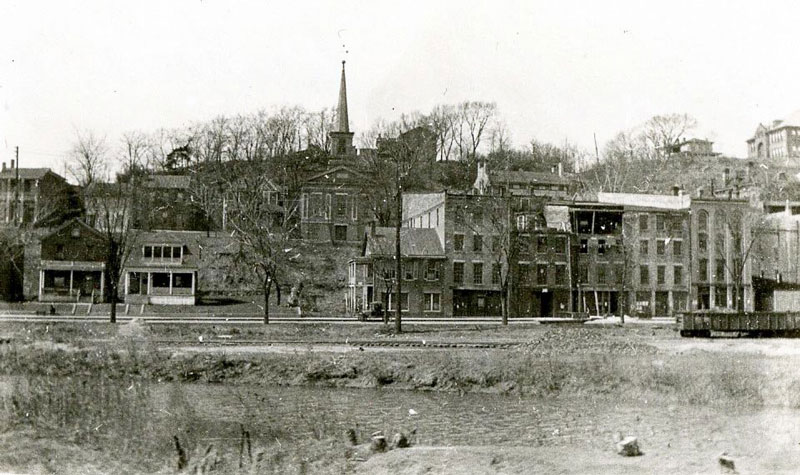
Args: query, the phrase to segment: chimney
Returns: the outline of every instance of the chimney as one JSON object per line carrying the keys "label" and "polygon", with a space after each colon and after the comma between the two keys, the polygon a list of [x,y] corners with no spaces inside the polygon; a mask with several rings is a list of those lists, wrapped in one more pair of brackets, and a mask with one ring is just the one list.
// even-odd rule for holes
{"label": "chimney", "polygon": [[10,168],[13,170],[15,167],[15,162],[13,158],[10,162]]}
{"label": "chimney", "polygon": [[697,193],[698,197],[703,197],[704,193],[704,188],[702,187],[700,187],[697,189]]}
{"label": "chimney", "polygon": [[376,221],[374,220],[372,220],[370,224],[370,232],[373,237],[376,233]]}
{"label": "chimney", "polygon": [[792,215],[790,202],[789,199],[786,199],[785,208],[785,214],[786,216],[790,216]]}
{"label": "chimney", "polygon": [[729,181],[730,175],[730,169],[726,167],[723,171],[723,186],[727,186]]}
{"label": "chimney", "polygon": [[672,192],[673,196],[680,196],[680,187],[677,185],[673,185],[672,188]]}
{"label": "chimney", "polygon": [[714,196],[715,192],[715,181],[712,177],[710,185],[710,193],[712,197]]}
{"label": "chimney", "polygon": [[558,176],[561,177],[563,176],[563,164],[560,162],[558,162]]}
{"label": "chimney", "polygon": [[0,171],[5,171],[6,169],[6,163],[4,160],[2,163],[2,170]]}

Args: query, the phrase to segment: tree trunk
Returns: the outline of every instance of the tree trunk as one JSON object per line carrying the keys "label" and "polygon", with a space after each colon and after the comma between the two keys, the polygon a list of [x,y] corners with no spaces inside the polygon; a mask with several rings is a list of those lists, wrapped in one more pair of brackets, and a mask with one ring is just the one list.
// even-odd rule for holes
{"label": "tree trunk", "polygon": [[389,295],[392,291],[391,287],[387,287],[385,294],[382,299],[383,303],[382,316],[383,322],[385,325],[389,323],[389,316],[388,303]]}
{"label": "tree trunk", "polygon": [[111,302],[110,315],[110,323],[114,324],[117,321],[116,316],[116,304],[118,296],[118,291],[117,286],[114,282],[109,282],[110,290],[110,298]]}
{"label": "tree trunk", "polygon": [[402,310],[401,292],[402,272],[401,237],[400,239],[402,219],[402,195],[398,177],[396,201],[395,237],[396,239],[395,253],[396,263],[396,305],[395,330],[398,334],[402,332],[401,314]]}
{"label": "tree trunk", "polygon": [[263,282],[264,304],[264,313],[263,324],[269,324],[269,301],[271,286],[271,282],[269,277],[265,277]]}

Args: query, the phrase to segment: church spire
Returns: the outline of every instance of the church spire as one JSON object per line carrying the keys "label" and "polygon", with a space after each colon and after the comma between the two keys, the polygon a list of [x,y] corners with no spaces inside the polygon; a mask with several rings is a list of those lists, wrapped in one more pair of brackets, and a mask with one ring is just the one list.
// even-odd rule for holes
{"label": "church spire", "polygon": [[336,112],[337,116],[337,121],[333,129],[328,133],[331,141],[331,152],[334,157],[341,158],[352,157],[356,155],[356,151],[353,145],[353,141],[354,133],[350,131],[347,103],[346,83],[345,72],[345,61],[342,61],[342,68],[339,95],[338,107]]}
{"label": "church spire", "polygon": [[346,81],[345,72],[345,62],[343,59],[342,64],[341,80],[340,83],[339,98],[337,114],[338,118],[338,125],[337,132],[350,132],[349,127],[349,121],[347,103]]}

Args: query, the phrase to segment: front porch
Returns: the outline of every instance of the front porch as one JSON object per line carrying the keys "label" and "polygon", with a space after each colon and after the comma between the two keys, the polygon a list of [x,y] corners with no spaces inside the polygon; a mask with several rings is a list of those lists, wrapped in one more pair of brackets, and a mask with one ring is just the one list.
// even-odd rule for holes
{"label": "front porch", "polygon": [[197,269],[127,269],[124,275],[124,295],[126,303],[162,305],[196,305],[196,287]]}
{"label": "front porch", "polygon": [[104,301],[105,280],[105,264],[97,262],[73,261],[48,261],[42,260],[40,266],[38,300],[44,302],[57,302],[61,301],[80,302],[99,302]]}

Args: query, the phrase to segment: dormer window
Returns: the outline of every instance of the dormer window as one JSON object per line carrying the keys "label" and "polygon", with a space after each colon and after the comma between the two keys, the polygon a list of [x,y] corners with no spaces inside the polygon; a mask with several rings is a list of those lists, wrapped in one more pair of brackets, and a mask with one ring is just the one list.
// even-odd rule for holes
{"label": "dormer window", "polygon": [[182,258],[183,250],[183,246],[167,245],[162,245],[147,245],[143,247],[143,255],[145,259],[156,261],[180,261]]}

